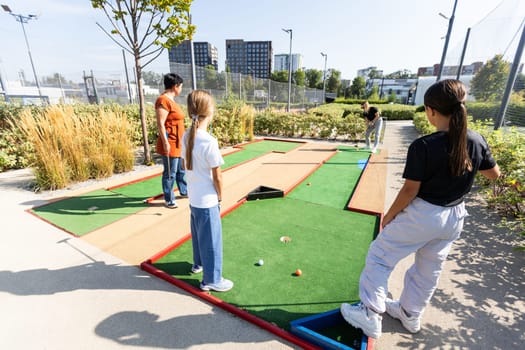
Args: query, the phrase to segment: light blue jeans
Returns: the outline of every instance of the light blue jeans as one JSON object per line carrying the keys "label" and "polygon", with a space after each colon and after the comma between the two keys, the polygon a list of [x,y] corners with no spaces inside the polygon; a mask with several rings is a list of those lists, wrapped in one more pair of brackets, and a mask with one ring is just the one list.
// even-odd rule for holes
{"label": "light blue jeans", "polygon": [[464,219],[468,214],[463,203],[457,205],[453,207],[443,207],[431,204],[419,198],[416,198],[386,226],[370,246],[366,260],[365,267],[361,274],[359,289],[360,299],[366,306],[379,313],[385,312],[385,301],[388,291],[388,279],[393,269],[400,260],[415,252],[415,261],[405,274],[403,291],[399,299],[403,309],[413,316],[420,316],[431,298],[437,286],[442,267],[446,259],[453,242],[459,237],[463,227]]}
{"label": "light blue jeans", "polygon": [[374,148],[377,148],[379,144],[383,122],[383,118],[379,117],[373,126],[366,129],[365,136],[366,147],[370,149],[370,137],[373,132],[374,134]]}
{"label": "light blue jeans", "polygon": [[222,227],[220,215],[220,205],[209,208],[197,208],[190,205],[191,215],[190,223],[191,227],[192,242],[194,265],[198,265],[203,267],[203,280],[204,284],[211,284],[220,283],[222,276],[222,264],[223,260],[222,237]]}
{"label": "light blue jeans", "polygon": [[[164,196],[165,203],[175,203],[175,196],[173,190],[175,182],[179,191],[181,195],[187,195],[187,184],[185,178],[185,172],[182,166],[181,158],[175,157],[162,156],[163,162],[162,184],[162,188]],[[169,160],[169,166],[167,165]]]}

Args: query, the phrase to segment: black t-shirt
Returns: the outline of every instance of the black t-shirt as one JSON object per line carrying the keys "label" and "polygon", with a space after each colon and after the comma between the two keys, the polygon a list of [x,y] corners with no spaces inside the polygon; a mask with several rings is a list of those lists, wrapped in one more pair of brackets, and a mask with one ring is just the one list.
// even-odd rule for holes
{"label": "black t-shirt", "polygon": [[469,129],[467,135],[468,151],[472,164],[472,171],[466,172],[460,176],[452,176],[449,170],[449,158],[450,148],[448,144],[448,134],[444,132],[437,132],[422,137],[414,141],[410,146],[407,155],[407,159],[403,175],[404,178],[422,182],[417,196],[430,203],[442,206],[453,206],[462,202],[464,197],[471,189],[477,170],[485,170],[493,168],[496,164],[485,139],[479,134]]}
{"label": "black t-shirt", "polygon": [[370,107],[368,111],[367,112],[363,112],[363,117],[370,121],[372,121],[375,119],[376,115],[379,111],[376,107]]}

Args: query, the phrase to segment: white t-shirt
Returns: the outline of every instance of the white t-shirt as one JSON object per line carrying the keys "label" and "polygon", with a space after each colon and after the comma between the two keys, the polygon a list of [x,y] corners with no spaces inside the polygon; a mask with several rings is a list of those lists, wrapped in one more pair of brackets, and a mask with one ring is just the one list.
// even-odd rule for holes
{"label": "white t-shirt", "polygon": [[[207,132],[201,129],[198,129],[195,136],[192,157],[193,170],[186,169],[186,177],[189,201],[191,206],[199,208],[210,208],[218,205],[218,197],[213,183],[212,168],[218,167],[225,164],[219,149],[217,140]],[[183,137],[182,154],[182,158],[186,159],[186,145],[191,129],[186,131]]]}

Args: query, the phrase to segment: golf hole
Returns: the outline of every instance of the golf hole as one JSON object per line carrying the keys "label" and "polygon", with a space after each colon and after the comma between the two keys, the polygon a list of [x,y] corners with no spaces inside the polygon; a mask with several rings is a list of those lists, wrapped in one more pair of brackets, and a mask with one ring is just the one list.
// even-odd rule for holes
{"label": "golf hole", "polygon": [[284,243],[288,243],[291,242],[292,238],[291,240],[291,237],[287,236],[281,236],[280,239],[280,241]]}

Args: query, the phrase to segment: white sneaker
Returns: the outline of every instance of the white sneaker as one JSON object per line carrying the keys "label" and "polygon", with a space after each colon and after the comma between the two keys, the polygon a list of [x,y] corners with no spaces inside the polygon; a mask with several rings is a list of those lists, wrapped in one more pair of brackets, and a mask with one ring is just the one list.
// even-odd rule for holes
{"label": "white sneaker", "polygon": [[191,270],[191,272],[195,274],[199,273],[203,271],[203,267],[199,265],[192,265]]}
{"label": "white sneaker", "polygon": [[409,317],[408,316],[401,306],[399,300],[394,301],[394,300],[387,298],[385,302],[386,308],[386,312],[392,317],[396,319],[400,320],[405,329],[412,333],[416,333],[420,331],[420,318],[415,316]]}
{"label": "white sneaker", "polygon": [[221,277],[221,281],[217,283],[211,284],[206,284],[203,282],[201,282],[200,287],[201,290],[205,291],[209,291],[211,290],[219,292],[225,292],[233,288],[233,282],[227,279]]}
{"label": "white sneaker", "polygon": [[375,339],[379,338],[381,335],[382,324],[381,326],[382,319],[381,315],[374,312],[367,308],[363,303],[352,304],[343,303],[340,308],[340,311],[344,319],[353,326],[361,329],[368,336]]}

